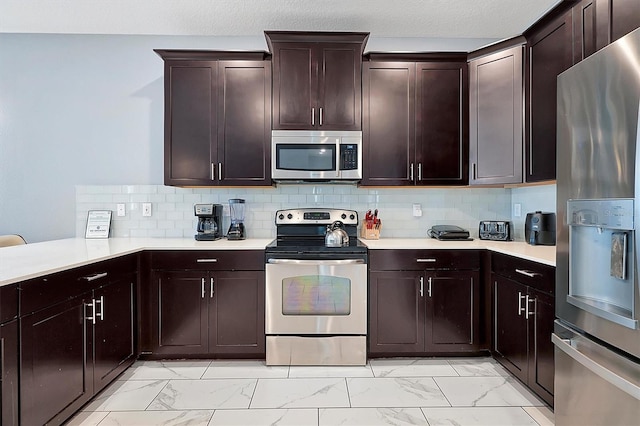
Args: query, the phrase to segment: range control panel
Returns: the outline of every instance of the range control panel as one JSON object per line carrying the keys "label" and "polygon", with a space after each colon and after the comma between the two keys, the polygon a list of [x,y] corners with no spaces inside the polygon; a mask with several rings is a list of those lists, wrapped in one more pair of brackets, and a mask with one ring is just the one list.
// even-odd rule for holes
{"label": "range control panel", "polygon": [[275,225],[282,225],[313,224],[328,225],[336,221],[340,221],[347,225],[358,225],[358,216],[357,211],[352,210],[313,208],[305,208],[303,209],[293,209],[277,210],[275,217]]}

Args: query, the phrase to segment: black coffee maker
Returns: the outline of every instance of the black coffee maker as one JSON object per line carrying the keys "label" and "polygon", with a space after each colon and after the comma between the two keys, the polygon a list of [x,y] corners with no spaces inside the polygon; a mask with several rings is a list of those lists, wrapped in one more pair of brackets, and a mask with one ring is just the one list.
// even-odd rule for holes
{"label": "black coffee maker", "polygon": [[223,237],[222,226],[222,222],[223,206],[220,204],[194,204],[194,211],[195,215],[198,219],[197,228],[197,233],[194,238],[199,241],[211,241],[219,239]]}

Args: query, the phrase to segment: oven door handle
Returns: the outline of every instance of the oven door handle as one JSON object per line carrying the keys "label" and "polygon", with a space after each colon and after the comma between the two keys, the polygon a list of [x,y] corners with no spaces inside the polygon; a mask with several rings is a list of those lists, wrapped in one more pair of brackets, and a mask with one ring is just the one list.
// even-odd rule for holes
{"label": "oven door handle", "polygon": [[352,259],[330,260],[312,260],[290,259],[268,259],[267,263],[274,264],[284,264],[307,265],[340,265],[361,264],[365,264],[365,259]]}

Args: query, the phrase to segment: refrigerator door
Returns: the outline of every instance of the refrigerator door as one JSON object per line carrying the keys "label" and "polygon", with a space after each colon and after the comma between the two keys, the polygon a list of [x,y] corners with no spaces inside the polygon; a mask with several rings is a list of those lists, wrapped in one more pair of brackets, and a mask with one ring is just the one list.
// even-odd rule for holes
{"label": "refrigerator door", "polygon": [[640,289],[639,270],[640,241],[637,225],[640,221],[640,165],[639,135],[640,91],[640,28],[582,61],[558,76],[557,179],[556,312],[556,317],[634,357],[640,358]]}
{"label": "refrigerator door", "polygon": [[581,425],[605,425],[609,426],[638,424],[640,417],[640,364],[634,360],[620,355],[556,321],[552,340],[555,346],[555,422],[556,426]]}

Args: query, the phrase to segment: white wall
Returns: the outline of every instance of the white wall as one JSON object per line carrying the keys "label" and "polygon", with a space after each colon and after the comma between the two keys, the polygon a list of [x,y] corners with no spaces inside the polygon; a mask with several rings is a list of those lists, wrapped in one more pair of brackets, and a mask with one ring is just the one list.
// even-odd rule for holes
{"label": "white wall", "polygon": [[108,36],[21,34],[0,34],[0,234],[20,233],[30,242],[75,236],[75,184],[161,184],[163,173],[163,62],[151,49],[158,48],[245,49],[257,42],[251,37],[218,38],[208,37]]}

